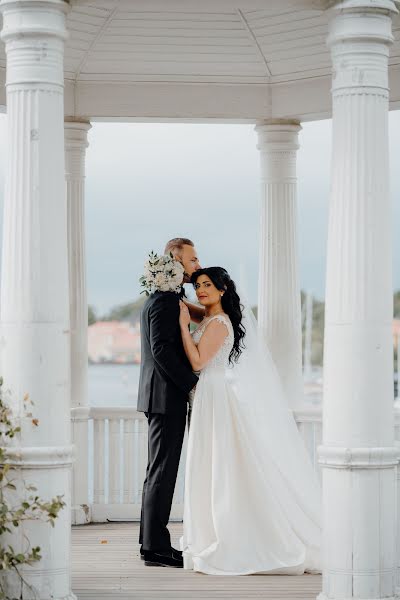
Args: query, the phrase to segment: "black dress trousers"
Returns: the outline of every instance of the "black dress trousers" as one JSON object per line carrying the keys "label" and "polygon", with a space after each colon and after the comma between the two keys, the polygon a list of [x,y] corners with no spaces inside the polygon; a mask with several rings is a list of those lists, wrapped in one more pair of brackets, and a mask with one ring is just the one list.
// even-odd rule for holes
{"label": "black dress trousers", "polygon": [[168,551],[171,547],[170,535],[167,527],[171,509],[186,424],[186,411],[173,414],[167,414],[147,413],[148,425],[148,462],[145,480],[143,486],[141,521],[139,541],[144,551]]}

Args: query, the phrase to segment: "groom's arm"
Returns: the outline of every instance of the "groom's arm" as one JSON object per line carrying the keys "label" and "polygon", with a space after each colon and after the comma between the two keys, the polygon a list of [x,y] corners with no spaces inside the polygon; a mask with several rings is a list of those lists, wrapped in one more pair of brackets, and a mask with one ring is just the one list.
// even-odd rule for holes
{"label": "groom's arm", "polygon": [[150,327],[150,337],[151,351],[154,359],[163,372],[165,376],[171,380],[179,389],[188,394],[192,388],[196,385],[198,378],[192,371],[188,362],[182,360],[176,351],[176,344],[180,336],[180,329],[178,325],[179,317],[179,302],[172,295],[166,294],[162,294],[153,305],[149,313]]}

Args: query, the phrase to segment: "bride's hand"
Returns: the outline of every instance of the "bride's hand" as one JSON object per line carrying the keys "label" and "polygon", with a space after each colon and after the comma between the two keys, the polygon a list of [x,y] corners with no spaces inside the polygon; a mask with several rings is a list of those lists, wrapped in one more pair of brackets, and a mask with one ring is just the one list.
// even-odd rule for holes
{"label": "bride's hand", "polygon": [[180,301],[180,313],[179,322],[181,327],[183,328],[187,328],[190,324],[190,315],[189,311],[187,307],[183,301]]}

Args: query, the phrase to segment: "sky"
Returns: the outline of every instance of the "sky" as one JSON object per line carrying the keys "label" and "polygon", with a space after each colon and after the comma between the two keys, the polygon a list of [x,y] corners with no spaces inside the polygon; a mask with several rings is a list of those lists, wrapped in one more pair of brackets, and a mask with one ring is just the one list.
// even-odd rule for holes
{"label": "sky", "polygon": [[[172,237],[188,237],[194,241],[202,265],[218,265],[226,267],[233,277],[246,282],[248,299],[255,304],[257,296],[259,219],[260,211],[260,170],[256,134],[252,125],[215,124],[92,123],[87,154],[86,203],[86,243],[88,300],[101,316],[112,307],[136,299],[139,294],[138,282],[146,256],[150,250],[162,252],[166,241]],[[303,123],[298,154],[298,223],[300,280],[301,288],[322,299],[324,295],[330,166],[331,120]],[[400,288],[400,112],[394,110],[389,116],[391,193],[393,209],[394,254],[394,289]],[[6,115],[0,115],[0,222],[2,213],[6,146]]]}

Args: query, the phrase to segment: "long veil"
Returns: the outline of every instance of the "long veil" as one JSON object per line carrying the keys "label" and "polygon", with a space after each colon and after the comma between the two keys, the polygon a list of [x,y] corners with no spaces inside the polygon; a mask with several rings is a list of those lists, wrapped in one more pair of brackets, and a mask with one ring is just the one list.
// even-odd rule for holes
{"label": "long veil", "polygon": [[245,349],[231,372],[231,380],[237,397],[241,421],[245,428],[255,454],[260,458],[258,465],[260,477],[268,477],[287,519],[292,529],[305,546],[305,570],[312,572],[319,572],[321,568],[321,490],[318,478],[285,396],[277,370],[252,312],[239,291],[244,308],[243,313],[243,323],[246,328]]}

